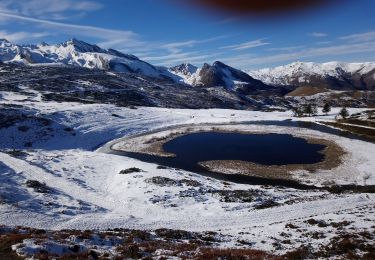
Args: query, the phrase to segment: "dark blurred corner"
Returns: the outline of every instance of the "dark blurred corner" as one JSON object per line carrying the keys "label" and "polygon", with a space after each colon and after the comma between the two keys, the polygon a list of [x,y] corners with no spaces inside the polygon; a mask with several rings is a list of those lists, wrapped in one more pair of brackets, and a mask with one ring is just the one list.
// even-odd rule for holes
{"label": "dark blurred corner", "polygon": [[236,15],[244,17],[256,17],[291,14],[297,12],[308,11],[317,8],[324,8],[325,5],[339,4],[341,2],[345,2],[346,0],[338,1],[340,0],[178,0],[173,2],[174,4],[178,3],[191,6],[190,7],[203,9],[207,11],[220,13],[228,15]]}

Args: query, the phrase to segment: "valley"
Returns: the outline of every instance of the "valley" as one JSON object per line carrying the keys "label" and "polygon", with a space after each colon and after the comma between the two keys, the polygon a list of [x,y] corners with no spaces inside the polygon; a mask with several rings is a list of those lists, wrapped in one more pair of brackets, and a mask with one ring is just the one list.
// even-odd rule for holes
{"label": "valley", "polygon": [[[263,71],[246,73],[218,61],[199,68],[186,64],[170,68],[154,66],[133,56],[73,39],[58,45],[18,46],[3,40],[0,55],[0,171],[0,243],[0,257],[103,257],[201,258],[209,255],[244,254],[285,259],[296,257],[323,257],[350,256],[355,251],[345,251],[345,243],[360,243],[367,246],[357,247],[356,256],[373,256],[375,187],[374,105],[374,63],[350,65],[330,63],[329,72],[326,64],[294,64],[290,74],[282,70],[289,79],[276,77],[277,68],[266,77]],[[325,104],[330,104],[329,111],[321,111]],[[294,77],[301,77],[300,73],[307,77],[296,82]],[[342,116],[342,106],[347,109],[348,115]],[[307,78],[308,70],[313,75],[314,80]],[[360,85],[353,79],[362,77]],[[316,67],[325,68],[321,75]]]}

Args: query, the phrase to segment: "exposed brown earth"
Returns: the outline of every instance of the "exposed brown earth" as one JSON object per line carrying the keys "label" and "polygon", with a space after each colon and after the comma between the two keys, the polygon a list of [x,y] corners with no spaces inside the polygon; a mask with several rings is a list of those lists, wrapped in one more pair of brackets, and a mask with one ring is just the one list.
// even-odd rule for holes
{"label": "exposed brown earth", "polygon": [[335,143],[327,140],[308,137],[305,137],[309,143],[322,144],[327,147],[322,152],[325,156],[324,160],[318,163],[312,164],[300,164],[278,165],[274,165],[268,166],[249,162],[233,160],[217,161],[211,161],[201,162],[200,165],[211,171],[226,174],[239,174],[258,177],[274,179],[285,179],[289,180],[293,179],[293,175],[291,174],[293,171],[304,170],[313,173],[318,170],[327,170],[335,168],[341,164],[343,156],[345,155],[345,151]]}
{"label": "exposed brown earth", "polygon": [[[225,174],[241,174],[251,176],[266,178],[292,180],[293,176],[292,172],[303,170],[312,173],[318,170],[329,170],[337,167],[341,164],[345,151],[338,145],[331,141],[324,139],[298,135],[297,137],[305,138],[309,143],[326,145],[326,148],[322,152],[325,156],[324,160],[318,163],[312,164],[305,164],[275,165],[268,166],[249,162],[233,160],[208,161],[200,162],[200,165],[210,171]],[[227,132],[232,132],[248,134],[259,134],[260,132],[241,130],[231,130],[218,126],[213,126],[208,128],[196,127],[186,127],[177,129],[173,132],[168,133],[164,136],[154,137],[149,137],[145,136],[137,137],[132,141],[126,141],[121,149],[117,148],[114,150],[128,151],[168,157],[172,157],[176,155],[164,151],[162,146],[166,143],[174,139],[185,135],[204,131]],[[138,143],[134,148],[133,143]]]}

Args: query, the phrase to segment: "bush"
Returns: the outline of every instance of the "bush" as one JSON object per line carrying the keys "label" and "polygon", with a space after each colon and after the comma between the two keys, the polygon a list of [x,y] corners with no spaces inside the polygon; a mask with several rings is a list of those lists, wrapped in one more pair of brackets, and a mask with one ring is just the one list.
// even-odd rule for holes
{"label": "bush", "polygon": [[28,188],[33,188],[34,191],[40,193],[48,193],[49,191],[49,189],[45,183],[42,183],[36,180],[29,180],[25,183]]}
{"label": "bush", "polygon": [[143,172],[142,170],[136,167],[133,167],[123,170],[120,171],[119,174],[125,174],[136,173]]}
{"label": "bush", "polygon": [[296,117],[301,117],[306,115],[307,114],[309,116],[316,115],[318,112],[316,104],[309,104],[305,105],[302,105],[298,107],[294,107],[292,108],[293,114]]}
{"label": "bush", "polygon": [[296,117],[302,117],[304,114],[303,109],[300,107],[294,107],[292,108],[293,114],[293,116]]}
{"label": "bush", "polygon": [[346,107],[344,107],[340,110],[339,115],[344,119],[345,119],[350,116],[348,109],[347,111]]}
{"label": "bush", "polygon": [[307,104],[309,105],[305,105],[304,108],[304,113],[310,115],[308,116],[316,115],[318,113],[317,108],[318,107],[314,104]]}
{"label": "bush", "polygon": [[326,114],[326,115],[331,111],[331,107],[329,103],[325,103],[323,107],[322,112]]}

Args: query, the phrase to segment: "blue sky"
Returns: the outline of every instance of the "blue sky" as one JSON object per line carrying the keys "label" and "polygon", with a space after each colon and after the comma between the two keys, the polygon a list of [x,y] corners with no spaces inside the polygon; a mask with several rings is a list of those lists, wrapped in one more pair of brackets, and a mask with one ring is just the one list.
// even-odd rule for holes
{"label": "blue sky", "polygon": [[240,19],[232,14],[220,14],[182,4],[180,0],[0,0],[0,37],[16,43],[38,43],[42,41],[49,43],[59,43],[71,38],[77,38],[107,48],[114,48],[124,52],[133,54],[153,64],[169,66],[187,62],[200,66],[205,62],[211,63],[216,60],[220,60],[232,66],[244,69],[255,69],[280,65],[296,61],[306,61],[323,62],[335,60],[352,62],[375,61],[375,0],[343,0],[333,4],[312,10],[274,17]]}

